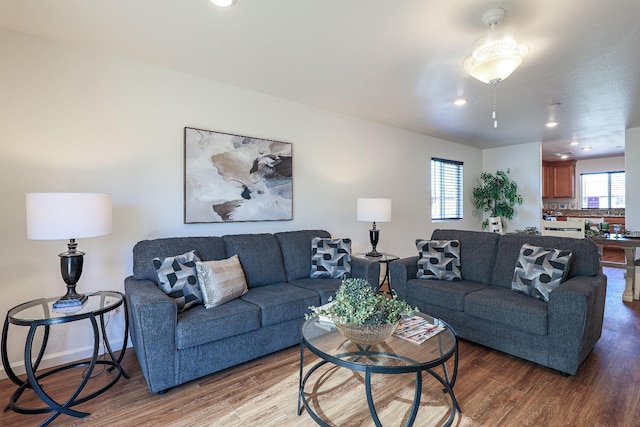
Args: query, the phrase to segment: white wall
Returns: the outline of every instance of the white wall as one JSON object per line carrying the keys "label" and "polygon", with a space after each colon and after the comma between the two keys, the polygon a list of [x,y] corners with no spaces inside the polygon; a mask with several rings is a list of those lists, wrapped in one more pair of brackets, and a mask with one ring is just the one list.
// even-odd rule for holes
{"label": "white wall", "polygon": [[541,143],[533,143],[483,150],[483,172],[494,173],[499,170],[505,171],[510,170],[510,178],[517,183],[519,192],[523,197],[523,204],[515,207],[516,212],[513,220],[507,222],[505,232],[510,232],[528,227],[540,227],[542,203]]}
{"label": "white wall", "polygon": [[626,204],[625,213],[625,228],[629,230],[636,231],[640,231],[640,200],[638,187],[636,187],[640,181],[640,128],[634,128],[625,130],[625,192],[626,190],[625,199]]}
{"label": "white wall", "polygon": [[[381,224],[380,250],[407,257],[415,252],[414,238],[429,236],[434,226],[430,221],[429,159],[433,156],[462,160],[465,166],[465,194],[469,195],[481,170],[481,150],[235,88],[116,57],[87,51],[0,29],[2,101],[0,105],[0,171],[2,204],[0,269],[5,275],[0,287],[0,313],[5,313],[13,306],[35,298],[60,296],[64,290],[57,254],[65,250],[65,241],[27,241],[25,227],[25,193],[38,191],[103,192],[113,193],[114,227],[112,235],[79,241],[79,249],[86,252],[84,272],[77,288],[82,292],[101,290],[123,290],[123,278],[132,272],[131,249],[138,240],[163,236],[216,235],[324,227],[335,236],[352,236],[355,252],[368,249],[368,224],[354,220],[357,197],[392,197],[393,203],[392,222]],[[187,126],[291,142],[294,150],[294,221],[187,225],[183,224],[183,128]],[[53,327],[45,366],[85,357],[90,341],[88,326],[80,323]],[[9,338],[9,358],[15,366],[21,363],[26,328],[11,326]],[[465,197],[464,221],[437,225],[478,230],[480,221],[471,215],[470,197]],[[108,326],[114,342],[122,339],[122,312]]]}

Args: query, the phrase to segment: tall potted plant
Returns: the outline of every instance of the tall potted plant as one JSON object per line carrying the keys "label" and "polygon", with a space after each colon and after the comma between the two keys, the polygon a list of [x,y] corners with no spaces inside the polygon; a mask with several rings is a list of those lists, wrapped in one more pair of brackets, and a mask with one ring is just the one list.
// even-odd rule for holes
{"label": "tall potted plant", "polygon": [[[481,184],[473,189],[473,200],[475,209],[484,212],[488,212],[491,218],[499,218],[502,225],[503,218],[509,220],[513,219],[515,212],[514,205],[523,203],[523,198],[518,192],[517,184],[509,178],[510,169],[505,172],[500,170],[493,174],[483,172],[480,177]],[[482,224],[482,230],[486,229],[489,224],[489,219],[485,219]]]}

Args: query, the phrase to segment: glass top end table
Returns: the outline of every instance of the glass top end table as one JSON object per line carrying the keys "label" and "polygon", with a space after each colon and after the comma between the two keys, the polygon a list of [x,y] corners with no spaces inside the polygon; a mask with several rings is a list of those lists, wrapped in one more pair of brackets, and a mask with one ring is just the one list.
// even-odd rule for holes
{"label": "glass top end table", "polygon": [[[64,310],[54,309],[53,305],[59,298],[43,298],[27,302],[14,307],[8,311],[3,327],[0,351],[3,365],[8,376],[17,387],[5,409],[9,409],[22,414],[51,414],[40,426],[46,426],[61,414],[82,418],[90,414],[72,408],[101,394],[113,386],[121,376],[130,378],[120,364],[125,354],[128,334],[128,318],[126,308],[124,312],[125,327],[123,345],[117,358],[114,353],[109,342],[104,314],[115,310],[124,304],[124,294],[113,291],[101,291],[89,295],[86,302],[80,307],[66,308]],[[51,326],[78,321],[87,319],[91,323],[93,332],[93,349],[91,360],[68,364],[41,373],[37,372],[46,350]],[[60,403],[44,391],[40,383],[43,378],[77,367],[87,367],[76,389],[64,403]],[[26,380],[19,378],[12,369],[8,359],[7,346],[9,329],[9,325],[28,326],[29,330],[25,343],[24,360]],[[96,365],[104,365],[107,371],[115,373],[107,384],[85,396],[81,396],[82,391],[92,377],[93,371]],[[22,407],[18,402],[21,397],[30,388],[48,407]],[[41,343],[34,361],[32,357],[36,332],[41,326],[44,330]],[[105,350],[105,358],[97,360],[101,341]]]}

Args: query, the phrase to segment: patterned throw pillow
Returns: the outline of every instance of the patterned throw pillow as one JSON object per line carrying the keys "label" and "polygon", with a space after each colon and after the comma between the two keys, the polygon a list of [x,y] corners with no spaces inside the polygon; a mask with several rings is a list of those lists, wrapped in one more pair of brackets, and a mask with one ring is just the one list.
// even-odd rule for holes
{"label": "patterned throw pillow", "polygon": [[462,280],[460,257],[460,242],[457,240],[416,240],[416,246],[419,254],[417,279],[431,279],[453,281],[458,281]]}
{"label": "patterned throw pillow", "polygon": [[317,237],[312,239],[311,248],[312,248],[311,269],[310,278],[341,278],[346,274],[350,274],[351,270],[351,239],[346,238],[338,239],[321,238]]}
{"label": "patterned throw pillow", "polygon": [[179,312],[184,311],[194,306],[203,302],[203,297],[197,281],[196,262],[200,260],[193,250],[192,251],[173,257],[168,257],[163,260],[159,258],[154,258],[152,262],[158,276],[158,283],[161,290],[162,290],[177,303]]}
{"label": "patterned throw pillow", "polygon": [[214,261],[196,262],[196,266],[198,282],[203,295],[205,308],[212,308],[225,303],[239,297],[248,291],[246,279],[237,254],[227,259]]}
{"label": "patterned throw pillow", "polygon": [[549,249],[531,245],[526,243],[522,245],[512,281],[512,289],[525,294],[548,302],[550,293],[561,284],[568,274],[569,266],[573,253],[567,250]]}

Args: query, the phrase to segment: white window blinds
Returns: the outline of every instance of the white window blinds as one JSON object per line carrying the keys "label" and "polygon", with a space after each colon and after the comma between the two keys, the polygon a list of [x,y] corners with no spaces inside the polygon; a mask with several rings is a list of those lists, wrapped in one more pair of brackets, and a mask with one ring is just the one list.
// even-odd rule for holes
{"label": "white window blinds", "polygon": [[463,218],[463,196],[462,192],[463,180],[463,162],[438,158],[431,158],[431,178],[432,220],[458,220]]}

